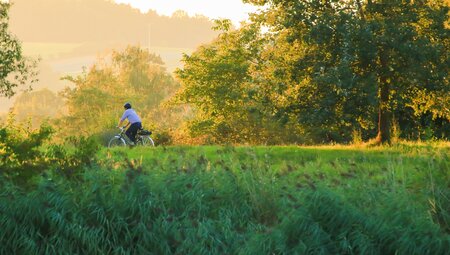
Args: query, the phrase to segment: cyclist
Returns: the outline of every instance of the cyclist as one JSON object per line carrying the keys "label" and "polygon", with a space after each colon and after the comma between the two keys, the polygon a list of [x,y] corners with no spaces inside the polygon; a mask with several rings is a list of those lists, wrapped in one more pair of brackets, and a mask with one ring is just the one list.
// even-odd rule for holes
{"label": "cyclist", "polygon": [[130,125],[126,132],[127,137],[131,140],[133,144],[136,144],[136,135],[139,129],[143,128],[142,127],[141,119],[139,117],[132,107],[130,103],[129,104],[128,102],[124,104],[124,107],[125,111],[120,119],[117,127],[121,127],[122,124],[127,118]]}

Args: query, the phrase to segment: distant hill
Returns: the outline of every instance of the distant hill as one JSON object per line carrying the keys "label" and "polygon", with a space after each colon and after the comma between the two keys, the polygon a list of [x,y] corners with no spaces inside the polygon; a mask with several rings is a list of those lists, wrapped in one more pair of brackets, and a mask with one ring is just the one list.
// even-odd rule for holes
{"label": "distant hill", "polygon": [[94,42],[128,44],[140,44],[144,46],[149,46],[184,48],[195,48],[200,44],[208,42],[218,34],[211,30],[212,22],[205,16],[190,17],[180,10],[171,17],[160,16],[154,10],[144,14],[128,5],[118,4],[108,0],[12,0],[13,6],[10,11],[10,27],[12,32],[25,42],[56,43],[79,43]]}

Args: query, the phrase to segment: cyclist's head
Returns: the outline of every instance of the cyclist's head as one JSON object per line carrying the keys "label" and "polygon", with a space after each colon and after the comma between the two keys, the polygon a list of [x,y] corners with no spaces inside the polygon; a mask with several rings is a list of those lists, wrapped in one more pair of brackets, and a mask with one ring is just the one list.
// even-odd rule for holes
{"label": "cyclist's head", "polygon": [[127,102],[127,103],[124,104],[124,108],[127,109],[131,109],[132,108],[131,104]]}

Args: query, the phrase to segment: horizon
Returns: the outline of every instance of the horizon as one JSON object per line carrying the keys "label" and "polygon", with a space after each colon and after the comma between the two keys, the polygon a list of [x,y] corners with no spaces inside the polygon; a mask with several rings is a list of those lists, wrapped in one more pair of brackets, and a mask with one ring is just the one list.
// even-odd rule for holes
{"label": "horizon", "polygon": [[127,4],[134,8],[139,9],[142,13],[146,13],[151,10],[155,11],[160,15],[171,16],[176,12],[180,10],[186,12],[189,16],[193,17],[197,15],[202,15],[207,17],[210,19],[230,19],[235,26],[240,26],[240,22],[248,20],[248,13],[256,11],[257,7],[250,4],[243,3],[242,0],[226,0],[228,1],[220,0],[173,0],[169,1],[159,0],[148,1],[140,0],[112,0],[117,4]]}

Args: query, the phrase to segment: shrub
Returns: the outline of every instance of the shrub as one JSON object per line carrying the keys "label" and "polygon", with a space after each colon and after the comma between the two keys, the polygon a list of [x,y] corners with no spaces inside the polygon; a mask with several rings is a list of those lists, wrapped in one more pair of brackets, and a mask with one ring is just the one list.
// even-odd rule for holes
{"label": "shrub", "polygon": [[110,140],[116,135],[120,132],[120,130],[116,128],[117,129],[108,129],[94,135],[93,134],[93,138],[95,138],[100,145],[104,146],[108,146]]}
{"label": "shrub", "polygon": [[30,128],[30,124],[15,124],[11,115],[5,127],[0,127],[0,175],[5,177],[16,183],[24,184],[26,183],[35,176],[43,172],[46,168],[47,163],[41,149],[42,145],[49,140],[54,131],[50,126],[44,124],[38,129],[34,130]]}
{"label": "shrub", "polygon": [[172,143],[172,136],[166,131],[161,131],[163,132],[156,133],[154,136],[155,144],[160,145],[171,145]]}
{"label": "shrub", "polygon": [[90,166],[96,159],[95,156],[99,148],[98,144],[93,138],[77,137],[66,138],[63,144],[52,144],[50,140],[54,131],[52,127],[46,124],[41,125],[40,129],[32,129],[29,123],[15,123],[11,115],[5,127],[0,127],[0,176],[5,178],[20,186],[28,186],[33,178],[39,176],[47,170],[55,170],[57,174],[61,174],[67,177],[72,177],[86,166]]}
{"label": "shrub", "polygon": [[96,160],[96,155],[100,147],[99,143],[92,137],[87,138],[85,137],[67,137],[63,145],[53,145],[49,146],[45,154],[47,161],[51,163],[52,167],[56,173],[68,178],[77,178],[85,167],[91,166]]}

